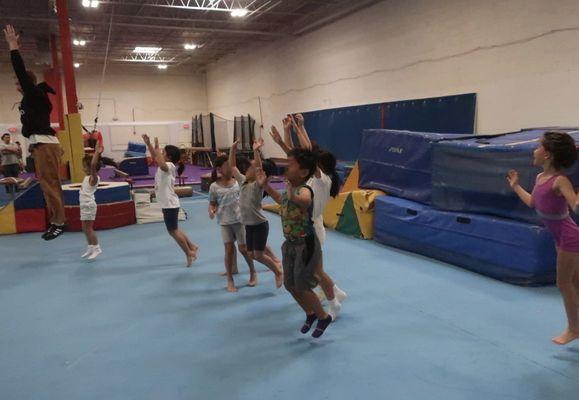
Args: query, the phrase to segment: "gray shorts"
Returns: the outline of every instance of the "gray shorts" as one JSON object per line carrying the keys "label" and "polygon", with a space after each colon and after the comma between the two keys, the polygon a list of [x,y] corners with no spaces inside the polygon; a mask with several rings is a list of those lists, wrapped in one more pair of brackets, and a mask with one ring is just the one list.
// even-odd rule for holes
{"label": "gray shorts", "polygon": [[221,232],[223,243],[232,243],[237,241],[238,245],[245,245],[246,243],[245,233],[245,229],[244,225],[240,223],[228,225],[221,225]]}
{"label": "gray shorts", "polygon": [[296,241],[286,240],[282,246],[282,259],[284,274],[284,284],[287,289],[307,290],[315,288],[318,284],[318,280],[316,276],[316,271],[322,260],[322,253],[320,244],[316,235],[311,235],[303,239]]}
{"label": "gray shorts", "polygon": [[97,208],[97,204],[95,203],[91,203],[87,204],[84,204],[80,205],[80,220],[83,221],[94,221],[96,218]]}

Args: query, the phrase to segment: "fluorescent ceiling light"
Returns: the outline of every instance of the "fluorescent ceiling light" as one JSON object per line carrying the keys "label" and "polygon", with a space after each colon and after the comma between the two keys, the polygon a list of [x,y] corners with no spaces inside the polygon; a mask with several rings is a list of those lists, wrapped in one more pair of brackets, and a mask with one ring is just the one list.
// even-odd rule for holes
{"label": "fluorescent ceiling light", "polygon": [[82,0],[82,4],[83,6],[88,8],[89,6],[90,8],[91,1],[89,0]]}
{"label": "fluorescent ceiling light", "polygon": [[91,0],[90,5],[91,8],[97,8],[99,5],[99,1],[97,0]]}
{"label": "fluorescent ceiling light", "polygon": [[167,69],[169,67],[165,64],[160,64],[156,66],[158,67],[156,68],[163,70]]}
{"label": "fluorescent ceiling light", "polygon": [[79,68],[80,67],[80,63],[74,63],[74,67],[77,68]]}
{"label": "fluorescent ceiling light", "polygon": [[245,17],[249,12],[247,9],[243,8],[237,8],[239,9],[235,9],[231,10],[231,16],[234,17]]}
{"label": "fluorescent ceiling light", "polygon": [[162,49],[163,48],[151,47],[143,47],[137,46],[133,51],[133,53],[147,54],[151,54],[153,55],[159,53]]}
{"label": "fluorescent ceiling light", "polygon": [[186,44],[185,43],[184,48],[187,50],[193,50],[197,48],[199,46],[195,44],[188,44],[190,43]]}

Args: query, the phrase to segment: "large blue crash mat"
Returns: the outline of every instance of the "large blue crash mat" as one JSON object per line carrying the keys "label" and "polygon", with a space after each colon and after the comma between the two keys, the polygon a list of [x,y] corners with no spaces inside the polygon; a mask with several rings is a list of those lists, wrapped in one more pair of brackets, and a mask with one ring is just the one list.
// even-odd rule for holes
{"label": "large blue crash mat", "polygon": [[360,187],[380,190],[395,196],[424,203],[430,204],[432,191],[431,175],[432,171],[432,152],[435,144],[441,141],[465,137],[472,137],[472,135],[442,134],[380,129],[370,129],[363,132],[361,149],[359,156],[360,178]]}
{"label": "large blue crash mat", "polygon": [[[432,203],[436,208],[452,211],[483,213],[539,224],[539,221],[534,211],[523,204],[510,188],[506,179],[509,169],[515,169],[519,172],[522,186],[530,192],[533,188],[536,175],[542,171],[533,165],[533,152],[545,132],[549,130],[558,130],[570,133],[579,145],[579,130],[567,128],[535,128],[497,136],[485,136],[437,143],[432,154]],[[568,174],[575,186],[579,185],[579,169],[576,165]]]}
{"label": "large blue crash mat", "polygon": [[382,196],[375,199],[374,238],[377,242],[434,258],[485,275],[514,284],[525,285],[539,285],[554,283],[556,274],[556,256],[553,239],[545,228],[539,226],[487,216],[440,211],[421,204],[388,196]]}

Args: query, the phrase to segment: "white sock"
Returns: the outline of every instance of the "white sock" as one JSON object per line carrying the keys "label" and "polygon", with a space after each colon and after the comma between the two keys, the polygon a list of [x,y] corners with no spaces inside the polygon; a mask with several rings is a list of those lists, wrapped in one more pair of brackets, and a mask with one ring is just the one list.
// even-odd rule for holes
{"label": "white sock", "polygon": [[93,260],[99,255],[103,252],[102,251],[99,245],[94,245],[91,253],[88,257],[87,256],[88,260]]}
{"label": "white sock", "polygon": [[93,250],[93,246],[91,245],[87,245],[87,247],[85,253],[81,256],[85,257],[89,255]]}
{"label": "white sock", "polygon": [[338,298],[340,302],[341,301],[345,300],[347,298],[347,294],[335,284],[334,284],[333,288],[335,296],[335,298]]}

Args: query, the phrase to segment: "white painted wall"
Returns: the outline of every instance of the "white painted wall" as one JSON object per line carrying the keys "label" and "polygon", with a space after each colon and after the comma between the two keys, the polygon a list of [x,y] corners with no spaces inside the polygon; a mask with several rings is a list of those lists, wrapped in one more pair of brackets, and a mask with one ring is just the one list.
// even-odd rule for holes
{"label": "white painted wall", "polygon": [[[102,97],[99,121],[104,123],[113,121],[114,116],[121,122],[133,121],[133,108],[136,121],[181,120],[188,120],[194,114],[207,112],[207,98],[205,80],[205,74],[185,73],[173,73],[166,71],[155,71],[153,67],[123,68],[112,66],[106,74],[102,92]],[[101,81],[101,73],[100,68],[83,67],[76,72],[77,95],[84,108],[81,112],[83,122],[87,123],[94,120],[98,95]],[[0,72],[0,123],[15,123],[19,121],[19,112],[11,107],[21,99],[14,87],[13,73],[4,68]]]}
{"label": "white painted wall", "polygon": [[[285,113],[370,103],[474,92],[478,94],[476,127],[479,133],[503,132],[531,126],[570,125],[579,126],[579,0],[420,0],[404,1],[385,1],[307,35],[224,59],[209,68],[207,76],[208,108],[226,117],[249,113],[260,118],[259,96],[265,127],[278,123]],[[268,154],[280,154],[269,140],[266,146]]]}
{"label": "white painted wall", "polygon": [[[207,98],[204,74],[184,73],[172,73],[168,71],[156,71],[151,68],[121,68],[113,66],[105,77],[102,94],[99,124],[105,138],[105,154],[120,158],[129,140],[142,140],[133,134],[133,109],[138,134],[147,133],[159,136],[161,143],[184,144],[190,140],[190,128],[183,128],[185,122],[189,124],[193,115],[207,112]],[[77,92],[80,103],[85,107],[81,110],[82,120],[86,127],[91,129],[96,113],[96,108],[101,79],[100,68],[82,68],[76,71]],[[0,128],[13,127],[20,128],[18,109],[11,107],[21,99],[14,87],[13,74],[4,68],[0,75]]]}
{"label": "white painted wall", "polygon": [[[99,122],[111,122],[115,116],[122,122],[133,121],[133,111],[136,121],[180,120],[188,120],[195,114],[207,112],[207,98],[205,80],[205,74],[173,74],[167,71],[158,72],[149,68],[138,68],[127,72],[118,70],[106,74],[102,95]],[[101,77],[99,71],[92,70],[86,71],[81,68],[77,72],[77,91],[79,100],[85,108],[81,112],[83,120],[94,120]]]}

